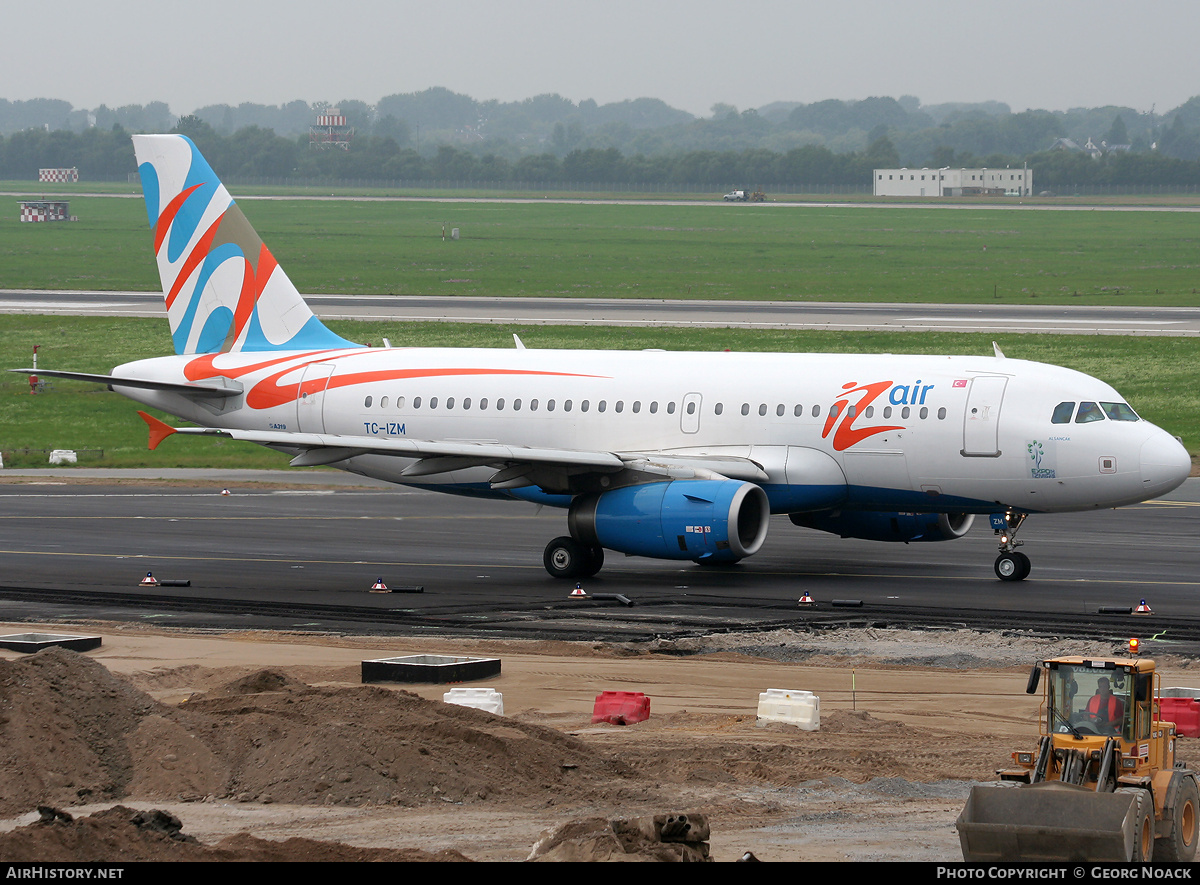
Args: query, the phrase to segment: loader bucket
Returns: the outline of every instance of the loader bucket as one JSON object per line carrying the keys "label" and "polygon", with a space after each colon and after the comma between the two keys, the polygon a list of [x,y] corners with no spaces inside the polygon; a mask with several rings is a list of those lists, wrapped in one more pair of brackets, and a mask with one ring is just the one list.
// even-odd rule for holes
{"label": "loader bucket", "polygon": [[1139,859],[1139,791],[1096,792],[1088,788],[1052,781],[1030,785],[1010,786],[973,786],[966,805],[956,822],[964,861],[1126,861]]}

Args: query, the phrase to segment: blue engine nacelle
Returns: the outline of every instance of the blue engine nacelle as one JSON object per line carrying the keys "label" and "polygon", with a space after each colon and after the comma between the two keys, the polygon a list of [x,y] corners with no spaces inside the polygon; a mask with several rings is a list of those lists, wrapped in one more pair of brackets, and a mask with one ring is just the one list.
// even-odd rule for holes
{"label": "blue engine nacelle", "polygon": [[842,537],[881,541],[922,542],[953,540],[964,536],[973,524],[974,514],[951,514],[896,512],[842,512],[837,514],[823,513],[793,513],[788,516],[794,524],[836,534]]}
{"label": "blue engine nacelle", "polygon": [[569,510],[568,525],[572,536],[582,543],[634,555],[701,562],[735,562],[757,552],[765,539],[771,510],[766,494],[757,484],[733,480],[677,480],[625,487],[576,499]]}

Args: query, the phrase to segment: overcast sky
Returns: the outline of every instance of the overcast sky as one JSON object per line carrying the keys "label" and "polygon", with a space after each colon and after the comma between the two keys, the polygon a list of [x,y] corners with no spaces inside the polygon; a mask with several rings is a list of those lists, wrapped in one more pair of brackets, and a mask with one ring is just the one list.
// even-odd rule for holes
{"label": "overcast sky", "polygon": [[956,0],[738,0],[362,0],[189,0],[20,3],[9,1],[2,8],[9,49],[0,77],[0,99],[58,98],[84,108],[165,101],[177,115],[216,103],[363,100],[442,86],[478,99],[521,100],[544,92],[604,103],[649,96],[702,116],[718,101],[744,110],[777,101],[851,100],[880,95],[915,95],[925,102],[1002,100],[1016,110],[1118,105],[1164,113],[1200,92],[1200,4],[1194,0],[1087,0]]}

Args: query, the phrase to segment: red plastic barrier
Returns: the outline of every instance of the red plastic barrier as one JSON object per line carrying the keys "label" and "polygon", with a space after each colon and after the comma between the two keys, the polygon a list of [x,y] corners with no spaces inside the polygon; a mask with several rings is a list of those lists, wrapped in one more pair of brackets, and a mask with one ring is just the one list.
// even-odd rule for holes
{"label": "red plastic barrier", "polygon": [[640,692],[604,691],[596,697],[591,723],[608,722],[619,725],[633,724],[648,719],[650,712],[650,699]]}
{"label": "red plastic barrier", "polygon": [[1194,737],[1200,737],[1200,702],[1195,698],[1186,697],[1180,698],[1171,698],[1165,697],[1161,699],[1160,711],[1162,720],[1176,723],[1177,729],[1177,734],[1181,736]]}

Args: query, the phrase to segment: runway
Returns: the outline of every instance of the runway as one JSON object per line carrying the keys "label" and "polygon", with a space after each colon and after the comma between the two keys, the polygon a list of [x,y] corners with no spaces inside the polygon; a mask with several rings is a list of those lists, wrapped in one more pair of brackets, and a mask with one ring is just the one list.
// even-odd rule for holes
{"label": "runway", "polygon": [[[0,483],[0,594],[6,619],[91,618],[149,621],[163,626],[465,633],[513,637],[630,640],[717,630],[857,624],[978,625],[1018,629],[1063,627],[1092,636],[1161,635],[1158,641],[1200,650],[1200,549],[1194,531],[1200,479],[1190,479],[1167,499],[1114,511],[1031,517],[1021,534],[1034,571],[1022,584],[1003,584],[994,578],[995,541],[984,517],[962,541],[903,545],[849,540],[793,527],[785,517],[775,517],[763,552],[733,567],[716,568],[608,554],[602,573],[584,584],[589,593],[625,594],[634,606],[606,600],[571,601],[568,584],[551,579],[540,564],[544,543],[565,531],[564,513],[522,503],[482,502],[393,487],[278,486],[300,472],[268,476],[275,484],[238,483],[223,497],[219,476],[121,484],[100,478],[87,485],[46,471],[25,481]],[[1108,607],[1132,608],[1144,597],[1155,611],[1149,620],[1102,613]],[[190,581],[190,588],[138,587],[147,571],[161,579]],[[368,592],[380,577],[392,589],[422,587],[424,592]],[[803,590],[818,601],[814,609],[796,605]]]}
{"label": "runway", "polygon": [[[1086,306],[889,304],[806,302],[678,301],[621,299],[442,297],[389,295],[311,295],[304,298],[321,319],[339,319],[539,325],[657,326],[848,331],[958,331],[996,334],[1033,333],[1108,335],[1200,336],[1200,307],[1090,307]],[[0,313],[146,317],[163,317],[164,311],[161,293],[0,289]]]}

